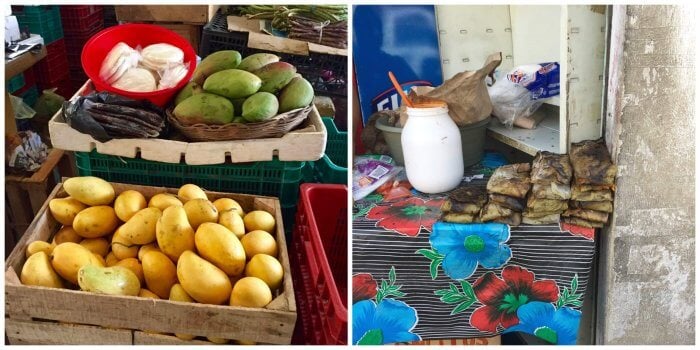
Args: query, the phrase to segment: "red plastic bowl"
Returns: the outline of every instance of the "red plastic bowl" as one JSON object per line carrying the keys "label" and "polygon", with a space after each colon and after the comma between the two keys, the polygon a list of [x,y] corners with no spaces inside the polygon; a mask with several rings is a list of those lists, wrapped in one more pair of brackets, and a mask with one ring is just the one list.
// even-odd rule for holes
{"label": "red plastic bowl", "polygon": [[[87,41],[82,50],[81,59],[83,70],[92,81],[97,91],[106,91],[134,99],[146,99],[161,107],[165,107],[178,91],[184,87],[191,78],[196,65],[196,53],[187,40],[173,31],[156,25],[146,24],[123,24],[102,30]],[[180,48],[184,53],[184,61],[188,66],[188,73],[175,87],[151,92],[130,92],[113,87],[100,78],[99,73],[103,60],[111,49],[119,42],[123,42],[135,49],[138,45],[142,48],[155,43],[166,43]]]}

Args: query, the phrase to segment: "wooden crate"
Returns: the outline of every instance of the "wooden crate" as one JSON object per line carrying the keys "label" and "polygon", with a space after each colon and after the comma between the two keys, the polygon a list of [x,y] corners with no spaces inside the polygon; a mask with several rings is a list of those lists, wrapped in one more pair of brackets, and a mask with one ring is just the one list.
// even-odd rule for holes
{"label": "wooden crate", "polygon": [[158,25],[168,29],[178,34],[187,40],[196,52],[198,53],[202,30],[202,25],[185,24],[177,23],[173,23],[153,22],[152,24]]}
{"label": "wooden crate", "polygon": [[[73,337],[72,343],[93,342],[91,334],[82,334],[74,330],[83,328],[62,327],[45,325],[46,321],[58,321],[111,328],[105,330],[116,339],[121,333],[110,332],[112,328],[125,328],[131,331],[150,330],[171,334],[181,333],[230,339],[240,339],[273,344],[290,344],[296,318],[296,307],[280,205],[276,198],[239,194],[228,194],[216,192],[206,192],[211,200],[227,197],[238,201],[245,211],[256,210],[265,210],[273,214],[277,222],[275,235],[279,249],[279,259],[285,271],[282,289],[265,308],[251,308],[178,302],[127,296],[115,296],[95,294],[76,290],[48,288],[22,285],[18,277],[25,260],[25,248],[31,242],[37,240],[50,241],[52,236],[61,226],[49,213],[47,200],[26,232],[6,261],[5,291],[6,301],[6,324],[15,324],[11,339],[27,342],[51,342],[25,333],[35,329],[46,329],[45,334],[56,337]],[[149,197],[162,192],[177,193],[177,189],[112,183],[117,194],[129,189],[137,190]],[[49,199],[67,197],[61,183],[50,194]],[[139,335],[139,342],[155,341],[141,334],[133,333]],[[162,337],[155,337],[164,341]]]}
{"label": "wooden crate", "polygon": [[[279,138],[270,138],[246,140],[206,142],[192,142],[158,139],[114,139],[104,143],[97,141],[89,135],[75,130],[66,123],[62,110],[58,111],[49,122],[49,129],[53,146],[60,149],[83,152],[89,152],[96,148],[98,153],[131,158],[136,158],[139,153],[143,159],[168,163],[179,163],[183,155],[188,165],[200,165],[223,164],[229,155],[232,163],[260,161],[271,161],[275,155],[282,161],[316,161],[324,155],[327,132],[318,112],[314,106],[308,117],[302,124],[300,129],[292,131]],[[74,96],[84,95],[93,90],[92,85],[89,80]]]}
{"label": "wooden crate", "polygon": [[214,16],[220,5],[121,5],[114,5],[117,21],[133,22],[140,21],[175,22],[197,24],[205,24]]}

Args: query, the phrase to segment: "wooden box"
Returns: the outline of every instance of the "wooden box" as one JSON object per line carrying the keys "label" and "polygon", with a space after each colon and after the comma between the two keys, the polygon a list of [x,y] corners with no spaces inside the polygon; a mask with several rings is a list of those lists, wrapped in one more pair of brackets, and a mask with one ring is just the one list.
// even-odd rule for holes
{"label": "wooden box", "polygon": [[[89,152],[95,149],[102,154],[132,158],[136,158],[139,153],[143,159],[168,163],[179,163],[183,155],[188,165],[200,165],[223,164],[229,155],[232,163],[260,161],[271,161],[275,155],[281,161],[316,161],[324,155],[327,135],[325,127],[315,106],[299,129],[290,132],[279,138],[207,142],[193,142],[158,139],[114,139],[104,143],[97,141],[89,135],[79,132],[67,124],[61,108],[49,122],[49,130],[53,146],[59,149],[83,152]],[[92,85],[89,80],[73,97],[84,95],[93,90]]]}
{"label": "wooden box", "polygon": [[194,24],[170,23],[154,22],[150,24],[152,24],[160,26],[170,30],[178,34],[187,40],[195,51],[197,54],[199,51],[199,47],[201,36],[202,30],[202,26]]}
{"label": "wooden box", "polygon": [[219,8],[219,5],[119,5],[115,5],[115,13],[118,21],[133,22],[144,21],[167,22],[176,22],[196,24],[205,24],[212,18]]}
{"label": "wooden box", "polygon": [[[265,308],[251,308],[157,300],[137,297],[94,294],[76,290],[48,288],[22,285],[18,278],[25,260],[25,249],[30,242],[38,240],[49,241],[62,225],[53,219],[48,209],[48,200],[68,196],[59,183],[40,210],[23,237],[6,260],[5,292],[6,332],[11,344],[129,344],[137,342],[141,344],[175,344],[183,342],[171,334],[180,333],[229,339],[246,340],[272,344],[290,344],[297,313],[280,205],[276,198],[214,192],[206,192],[211,201],[223,197],[232,198],[240,203],[245,211],[257,209],[269,211],[275,216],[277,225],[275,234],[279,250],[279,259],[284,269],[283,288]],[[129,189],[137,190],[149,197],[162,192],[177,193],[177,189],[112,183],[117,194]],[[163,332],[169,335],[153,336],[140,330]],[[202,341],[185,342],[191,345]]]}

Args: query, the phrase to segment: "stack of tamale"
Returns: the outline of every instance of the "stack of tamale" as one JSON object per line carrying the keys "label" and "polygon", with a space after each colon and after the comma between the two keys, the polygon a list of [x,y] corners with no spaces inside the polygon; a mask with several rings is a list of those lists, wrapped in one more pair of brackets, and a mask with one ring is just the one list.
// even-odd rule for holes
{"label": "stack of tamale", "polygon": [[565,222],[585,227],[600,228],[608,221],[609,214],[613,209],[613,193],[615,189],[615,179],[617,168],[612,162],[610,155],[603,139],[594,141],[590,140],[572,144],[569,154],[574,173],[570,205],[570,209],[563,213]]}
{"label": "stack of tamale", "polygon": [[487,195],[486,191],[483,187],[473,186],[462,186],[450,192],[447,199],[443,203],[441,207],[442,215],[442,221],[454,223],[468,223],[479,222],[479,214],[481,209],[487,201]]}
{"label": "stack of tamale", "polygon": [[487,184],[487,189],[489,196],[488,202],[481,210],[479,219],[483,222],[494,221],[514,226],[520,225],[522,219],[521,214],[524,207],[522,202],[530,189],[530,163],[519,163],[502,166],[496,169]]}
{"label": "stack of tamale", "polygon": [[533,187],[527,201],[527,207],[523,214],[523,223],[532,225],[558,223],[560,220],[560,215],[568,209],[568,201],[571,196],[571,189],[570,185],[572,174],[572,170],[568,154],[561,155],[549,152],[543,151],[537,154],[534,159],[530,178]]}

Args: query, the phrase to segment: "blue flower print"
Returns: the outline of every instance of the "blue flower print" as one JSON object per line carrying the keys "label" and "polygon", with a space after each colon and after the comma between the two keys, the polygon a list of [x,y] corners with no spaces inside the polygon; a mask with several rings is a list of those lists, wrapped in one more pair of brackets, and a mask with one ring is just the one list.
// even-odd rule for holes
{"label": "blue flower print", "polygon": [[552,344],[565,345],[575,345],[581,316],[581,312],[567,307],[556,309],[552,303],[540,302],[530,302],[520,307],[517,311],[517,315],[519,319],[519,324],[506,329],[503,333],[518,331],[534,335]]}
{"label": "blue flower print", "polygon": [[420,340],[419,336],[411,332],[417,323],[418,319],[416,310],[405,303],[394,299],[384,298],[378,305],[372,300],[364,300],[353,304],[353,339],[352,341],[354,345],[377,345],[401,342],[408,342]]}
{"label": "blue flower print", "polygon": [[512,256],[512,252],[506,243],[510,236],[509,225],[497,223],[475,224],[460,224],[437,222],[433,227],[433,231],[429,239],[434,250],[444,256],[443,267],[446,274],[452,279],[459,280],[472,276],[476,269],[478,264],[488,269],[500,268],[508,262]]}

